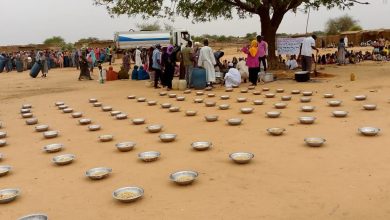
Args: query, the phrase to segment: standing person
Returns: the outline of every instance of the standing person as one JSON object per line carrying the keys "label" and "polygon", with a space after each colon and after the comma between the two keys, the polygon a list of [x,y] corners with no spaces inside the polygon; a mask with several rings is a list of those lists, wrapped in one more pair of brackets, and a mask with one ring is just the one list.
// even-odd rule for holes
{"label": "standing person", "polygon": [[141,51],[139,47],[137,47],[135,51],[135,57],[134,61],[135,59],[135,64],[138,68],[142,66]]}
{"label": "standing person", "polygon": [[166,50],[166,51],[163,52],[162,57],[162,64],[164,68],[164,71],[162,79],[163,79],[163,85],[166,86],[168,91],[172,89],[172,82],[175,70],[176,60],[176,55],[174,52],[174,47],[171,45],[169,45]]}
{"label": "standing person", "polygon": [[79,64],[80,62],[80,74],[78,79],[79,81],[83,79],[84,78],[91,80],[93,80],[90,75],[88,61],[86,57],[87,56],[86,51],[83,51],[81,54]]}
{"label": "standing person", "polygon": [[123,70],[127,73],[129,72],[130,68],[130,56],[129,52],[130,53],[129,51],[125,51],[125,54],[122,59],[123,66]]}
{"label": "standing person", "polygon": [[155,89],[160,88],[158,85],[158,83],[160,79],[162,74],[161,65],[161,45],[159,44],[158,43],[155,47],[154,51],[153,49],[152,60],[152,67],[155,73],[154,80],[154,87]]}
{"label": "standing person", "polygon": [[98,61],[100,60],[100,49],[99,48],[95,48],[94,52],[95,50],[95,56]]}
{"label": "standing person", "polygon": [[249,82],[250,80],[252,86],[256,86],[257,85],[258,77],[260,71],[259,58],[260,53],[257,40],[252,40],[250,47],[245,47],[241,50],[246,54],[247,54],[247,59],[246,63],[248,67],[249,73]]}
{"label": "standing person", "polygon": [[91,65],[90,70],[92,74],[93,72],[93,70],[96,63],[96,58],[95,53],[93,48],[92,47],[89,54],[91,58]]}
{"label": "standing person", "polygon": [[75,50],[74,55],[74,60],[76,69],[79,70],[80,66],[80,58],[79,54],[80,54],[79,50]]}
{"label": "standing person", "polygon": [[191,85],[191,79],[193,68],[193,56],[194,56],[192,48],[192,42],[190,41],[189,40],[185,48],[181,51],[181,55],[185,69],[185,77],[187,84],[187,88],[189,89]]}
{"label": "standing person", "polygon": [[61,51],[58,51],[57,55],[57,59],[59,67],[59,68],[63,68],[64,66],[64,60],[63,55]]}
{"label": "standing person", "polygon": [[202,67],[206,70],[206,74],[207,84],[208,86],[212,86],[212,85],[216,80],[216,76],[215,72],[214,65],[216,65],[216,61],[212,50],[208,45],[209,45],[208,39],[205,39],[203,43],[204,45],[200,50],[198,64],[198,66]]}
{"label": "standing person", "polygon": [[348,43],[348,39],[347,35],[346,35],[343,40],[345,47],[345,48],[349,47]]}
{"label": "standing person", "polygon": [[264,72],[268,71],[267,70],[267,62],[266,60],[268,52],[268,43],[265,41],[263,36],[258,35],[257,38],[258,43],[259,57],[259,68],[261,67],[261,63],[262,63],[264,68]]}
{"label": "standing person", "polygon": [[378,39],[379,53],[380,51],[381,55],[385,47],[386,41],[386,40],[383,36],[382,34],[381,34]]}
{"label": "standing person", "polygon": [[318,54],[319,49],[315,47],[315,41],[317,38],[316,34],[311,36],[306,38],[305,37],[301,45],[300,49],[300,53],[299,53],[302,57],[302,70],[305,71],[311,72],[312,58],[312,50],[316,50]]}
{"label": "standing person", "polygon": [[38,61],[39,59],[40,70],[41,68],[42,76],[40,77],[45,78],[47,75],[48,71],[48,67],[45,53],[44,53],[41,51],[40,50],[37,54],[36,60]]}
{"label": "standing person", "polygon": [[108,59],[109,63],[110,66],[112,63],[112,50],[110,45],[106,50],[106,55]]}
{"label": "standing person", "polygon": [[346,46],[344,40],[344,38],[341,38],[338,45],[338,53],[337,51],[338,59],[338,65],[342,65],[346,64],[346,48],[345,48]]}

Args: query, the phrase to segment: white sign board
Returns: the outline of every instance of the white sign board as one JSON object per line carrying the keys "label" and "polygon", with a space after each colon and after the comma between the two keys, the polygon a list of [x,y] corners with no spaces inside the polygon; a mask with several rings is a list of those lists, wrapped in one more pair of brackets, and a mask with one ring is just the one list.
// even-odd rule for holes
{"label": "white sign board", "polygon": [[298,55],[299,53],[300,47],[302,42],[304,38],[303,37],[301,38],[277,38],[277,51],[278,55],[291,55],[295,54]]}

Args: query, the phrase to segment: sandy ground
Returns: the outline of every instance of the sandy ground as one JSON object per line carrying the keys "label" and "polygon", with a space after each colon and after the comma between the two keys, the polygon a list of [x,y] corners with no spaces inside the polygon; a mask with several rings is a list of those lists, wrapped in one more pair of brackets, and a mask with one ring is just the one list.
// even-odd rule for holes
{"label": "sandy ground", "polygon": [[[242,94],[238,88],[231,94],[231,100],[220,100],[219,96],[225,93],[223,88],[214,89],[215,97],[204,100],[215,100],[217,104],[228,103],[232,109],[224,111],[193,103],[195,92],[186,95],[186,101],[182,102],[157,95],[160,90],[145,88],[145,82],[119,81],[100,84],[95,81],[77,81],[78,72],[72,69],[50,71],[48,79],[31,79],[27,73],[0,73],[0,120],[6,125],[0,130],[7,131],[8,145],[0,149],[5,156],[0,165],[12,165],[13,171],[8,175],[0,178],[0,188],[20,188],[21,194],[14,202],[0,205],[0,219],[6,220],[37,212],[47,213],[51,219],[352,219],[390,219],[390,160],[389,85],[390,63],[367,63],[342,67],[332,66],[321,70],[336,76],[307,83],[297,83],[291,80],[282,80],[256,87],[257,91],[267,87],[274,91],[278,88],[285,88],[285,93],[277,94],[276,98],[266,99],[264,95]],[[93,97],[128,114],[130,118],[145,117],[148,124],[163,124],[165,133],[178,133],[178,139],[172,143],[161,143],[157,134],[146,133],[145,125],[132,125],[129,120],[119,121],[100,109],[92,107],[88,100]],[[310,104],[318,107],[314,113],[304,113],[300,111],[300,95],[294,95],[287,108],[283,110],[281,118],[271,119],[265,117],[265,111],[274,110],[273,104],[280,101],[282,95],[290,94],[291,89],[315,91]],[[27,126],[19,113],[20,106],[25,103],[32,103],[34,116],[38,118],[40,124],[48,124],[52,130],[61,131],[58,138],[47,140],[31,126]],[[53,105],[57,101],[62,101],[103,127],[101,131],[90,132],[69,115],[61,112]],[[144,199],[131,204],[122,204],[114,200],[111,195],[114,190],[126,186],[141,186],[145,191]],[[168,180],[171,172],[186,169],[198,171],[200,175],[194,184],[186,187],[177,186]],[[87,169],[101,166],[111,167],[114,171],[109,178],[99,181],[91,181],[83,175]],[[181,107],[182,111],[178,113],[169,113],[159,105],[153,106],[126,99],[131,94],[161,103],[168,102]],[[246,165],[236,165],[227,156],[235,151],[248,151],[255,154],[253,161]],[[154,149],[162,153],[160,160],[147,164],[137,160],[137,153]],[[61,167],[52,164],[51,157],[65,153],[73,153],[77,157],[73,164]],[[303,139],[311,136],[319,136],[328,140],[322,148],[310,148],[305,145]],[[375,126],[383,129],[377,137],[363,137],[356,130],[363,126]],[[215,145],[210,151],[194,152],[189,145],[195,141],[211,141]],[[335,93],[335,99],[343,100],[343,106],[336,108],[328,107],[322,95],[327,92]],[[134,141],[138,144],[133,151],[124,153],[116,151],[115,144],[122,141]],[[66,146],[62,152],[53,154],[44,153],[41,148],[50,143],[62,143]],[[283,136],[276,137],[266,134],[266,128],[278,126],[288,129]],[[317,121],[312,125],[299,125],[297,118],[306,115],[317,116]],[[244,118],[243,125],[236,127],[227,126],[225,120],[234,117]],[[333,118],[330,113],[336,109],[349,111],[348,118]],[[97,142],[100,134],[115,134],[115,140],[107,143]],[[364,111],[361,106],[365,103],[378,104],[378,111]],[[217,114],[221,118],[215,123],[205,122],[204,115]],[[240,107],[255,107],[254,113],[247,115],[240,114]],[[194,117],[184,117],[184,110],[198,110],[198,115]],[[354,101],[353,97],[360,94],[368,95],[368,99],[362,102]],[[252,106],[254,99],[263,99],[266,103],[261,106]],[[248,97],[248,103],[236,103],[236,97]],[[353,71],[357,76],[357,81],[351,82],[348,78]],[[184,92],[175,91],[178,95]]]}

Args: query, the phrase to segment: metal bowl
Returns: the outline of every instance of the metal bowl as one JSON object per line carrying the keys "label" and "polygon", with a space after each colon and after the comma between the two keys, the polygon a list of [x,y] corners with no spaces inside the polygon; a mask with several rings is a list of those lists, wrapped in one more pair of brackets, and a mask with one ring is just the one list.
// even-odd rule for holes
{"label": "metal bowl", "polygon": [[97,125],[89,125],[88,127],[89,131],[97,131],[101,129],[101,126],[96,124]]}
{"label": "metal bowl", "polygon": [[71,116],[74,118],[79,118],[83,116],[83,113],[81,112],[74,112],[74,114],[73,112]]}
{"label": "metal bowl", "polygon": [[143,152],[138,154],[138,158],[143,161],[146,162],[152,162],[158,160],[161,154],[160,152],[154,151],[149,151],[147,152]]}
{"label": "metal bowl", "polygon": [[179,96],[175,98],[177,99],[175,100],[180,101],[185,101],[185,97],[183,96]]}
{"label": "metal bowl", "polygon": [[4,165],[0,166],[0,177],[7,175],[10,171],[11,171],[12,167],[7,165]]}
{"label": "metal bowl", "polygon": [[22,114],[22,117],[25,118],[32,118],[33,116],[33,114],[31,113],[26,113]]}
{"label": "metal bowl", "polygon": [[38,119],[36,118],[29,118],[31,119],[27,119],[26,122],[27,125],[34,125],[38,123]]}
{"label": "metal bowl", "polygon": [[333,101],[329,101],[328,104],[329,106],[334,107],[340,106],[342,103],[342,101],[338,100],[331,100]]}
{"label": "metal bowl", "polygon": [[63,109],[63,113],[72,113],[74,110],[71,108],[65,108],[67,109]]}
{"label": "metal bowl", "polygon": [[158,103],[156,102],[158,101],[152,100],[147,102],[148,106],[154,106]]}
{"label": "metal bowl", "polygon": [[8,134],[4,131],[0,131],[0,139],[3,138],[5,138],[7,135]]}
{"label": "metal bowl", "polygon": [[380,131],[380,129],[379,128],[371,127],[361,127],[363,128],[359,128],[358,131],[362,134],[366,136],[376,136]]}
{"label": "metal bowl", "polygon": [[227,110],[231,107],[230,106],[229,104],[222,104],[217,107],[221,110]]}
{"label": "metal bowl", "polygon": [[302,92],[299,90],[293,90],[292,89],[291,94],[300,94]]}
{"label": "metal bowl", "polygon": [[244,119],[238,118],[230,118],[232,119],[228,119],[227,122],[229,125],[234,126],[241,125],[241,124],[243,120]]}
{"label": "metal bowl", "polygon": [[205,120],[208,122],[213,122],[217,121],[219,117],[216,115],[207,115],[206,117],[205,115]]}
{"label": "metal bowl", "polygon": [[168,97],[171,98],[176,98],[178,96],[176,95],[177,94],[172,93],[168,94]]}
{"label": "metal bowl", "polygon": [[137,99],[137,102],[145,102],[146,100],[146,98],[145,97],[141,97]]}
{"label": "metal bowl", "polygon": [[189,89],[186,90],[182,93],[186,94],[190,94],[192,91]]}
{"label": "metal bowl", "polygon": [[175,134],[161,134],[159,137],[162,142],[172,142],[176,139],[177,135]]}
{"label": "metal bowl", "polygon": [[110,106],[103,106],[102,109],[102,111],[106,112],[111,111],[112,111],[113,108]]}
{"label": "metal bowl", "polygon": [[249,107],[245,107],[240,109],[241,113],[245,114],[249,114],[253,112],[254,110],[254,108]]}
{"label": "metal bowl", "polygon": [[313,124],[315,122],[316,118],[311,116],[302,116],[304,117],[299,117],[299,120],[301,124]]}
{"label": "metal bowl", "polygon": [[270,112],[266,112],[267,117],[270,118],[278,118],[281,114],[281,112],[275,111],[268,111]]}
{"label": "metal bowl", "polygon": [[137,97],[134,95],[131,95],[127,96],[127,99],[135,99]]}
{"label": "metal bowl", "polygon": [[111,111],[110,114],[111,116],[115,116],[122,113],[121,111]]}
{"label": "metal bowl", "polygon": [[306,103],[311,102],[311,98],[309,97],[301,97],[300,100],[301,103]]}
{"label": "metal bowl", "polygon": [[24,109],[28,109],[32,108],[32,105],[30,104],[23,104],[21,108]]}
{"label": "metal bowl", "polygon": [[21,114],[30,113],[31,111],[31,109],[21,109],[20,112]]}
{"label": "metal bowl", "polygon": [[302,94],[304,96],[312,96],[313,94],[313,92],[311,91],[303,91]]}
{"label": "metal bowl", "polygon": [[287,129],[281,128],[273,127],[275,128],[268,128],[267,131],[269,134],[275,136],[279,136],[283,134],[286,130]]}
{"label": "metal bowl", "polygon": [[254,154],[246,152],[235,152],[237,153],[233,153],[228,156],[235,162],[239,164],[244,164],[248,163],[254,158]]}
{"label": "metal bowl", "polygon": [[58,106],[56,107],[63,105],[64,105],[66,104],[62,101],[57,101],[56,103],[55,101],[55,106]]}
{"label": "metal bowl", "polygon": [[337,110],[339,111],[333,111],[332,113],[334,117],[341,117],[339,118],[344,117],[345,117],[349,114],[348,113],[347,111],[343,111]]}
{"label": "metal bowl", "polygon": [[90,98],[89,101],[89,103],[94,103],[98,102],[98,99],[94,98]]}
{"label": "metal bowl", "polygon": [[324,96],[324,98],[333,98],[334,96],[334,94],[330,93],[326,93],[322,96]]}
{"label": "metal bowl", "polygon": [[378,105],[372,104],[367,104],[363,105],[363,108],[366,110],[376,110],[377,106]]}
{"label": "metal bowl", "polygon": [[74,161],[75,157],[73,154],[63,154],[65,155],[60,155],[52,158],[53,163],[57,164],[58,165],[66,165],[72,163]]}
{"label": "metal bowl", "polygon": [[246,102],[247,100],[247,98],[243,97],[239,97],[238,99],[237,97],[237,102],[242,103],[242,102]]}
{"label": "metal bowl", "polygon": [[274,106],[276,109],[283,109],[287,107],[287,104],[285,103],[275,103]]}
{"label": "metal bowl", "polygon": [[122,113],[120,114],[119,114],[115,116],[117,120],[122,120],[127,119],[128,115],[127,117],[127,114]]}
{"label": "metal bowl", "polygon": [[206,95],[209,97],[213,97],[217,96],[213,93],[210,93]]}
{"label": "metal bowl", "polygon": [[160,105],[162,106],[161,107],[166,109],[171,107],[173,105],[170,103],[164,103]]}
{"label": "metal bowl", "polygon": [[285,90],[281,88],[279,88],[275,90],[277,91],[275,92],[279,93],[283,93]]}
{"label": "metal bowl", "polygon": [[197,111],[193,110],[187,110],[185,113],[186,116],[195,116],[197,113]]}
{"label": "metal bowl", "polygon": [[204,99],[200,98],[195,98],[194,101],[194,103],[203,103]]}
{"label": "metal bowl", "polygon": [[241,89],[240,92],[243,93],[248,93],[248,89]]}
{"label": "metal bowl", "polygon": [[102,105],[102,103],[98,102],[93,103],[93,106],[96,107],[101,107]]}
{"label": "metal bowl", "polygon": [[254,90],[256,87],[252,85],[250,86],[248,86],[249,91],[250,90]]}
{"label": "metal bowl", "polygon": [[0,140],[0,147],[4,147],[7,143],[6,140]]}
{"label": "metal bowl", "polygon": [[107,142],[112,141],[114,137],[112,136],[114,135],[101,135],[100,137],[99,135],[99,140],[102,142]]}
{"label": "metal bowl", "polygon": [[48,216],[45,214],[29,214],[31,215],[27,215],[20,218],[17,220],[48,220]]}
{"label": "metal bowl", "polygon": [[225,92],[233,92],[234,89],[232,88],[225,88]]}
{"label": "metal bowl", "polygon": [[47,139],[54,138],[58,136],[59,134],[59,132],[57,131],[47,131],[43,133],[43,136]]}
{"label": "metal bowl", "polygon": [[145,123],[146,119],[142,118],[134,118],[133,120],[132,118],[132,123],[135,125],[141,125]]}
{"label": "metal bowl", "polygon": [[49,127],[48,125],[39,125],[35,127],[35,130],[38,132],[43,132],[48,131]]}
{"label": "metal bowl", "polygon": [[62,150],[64,145],[59,143],[54,143],[56,144],[52,144],[46,145],[43,149],[44,151],[48,153],[54,153],[58,152]]}
{"label": "metal bowl", "polygon": [[170,176],[170,179],[174,182],[179,185],[188,185],[194,182],[198,175],[198,173],[194,171],[179,171],[174,173],[173,172]]}
{"label": "metal bowl", "polygon": [[254,100],[253,103],[255,105],[263,105],[264,103],[264,101],[262,100]]}
{"label": "metal bowl", "polygon": [[205,104],[206,107],[214,107],[216,104],[216,102],[214,101],[206,101]]}
{"label": "metal bowl", "polygon": [[273,93],[269,93],[265,94],[265,97],[268,98],[274,98],[275,96],[275,94]]}
{"label": "metal bowl", "polygon": [[119,151],[123,152],[127,152],[133,150],[136,145],[136,143],[134,142],[130,142],[131,141],[127,142],[122,142],[118,143],[115,145]]}
{"label": "metal bowl", "polygon": [[121,188],[114,191],[112,195],[114,199],[118,200],[118,201],[126,203],[131,202],[133,202],[139,199],[144,195],[144,191],[142,188],[138,187],[123,187],[125,188]]}
{"label": "metal bowl", "polygon": [[163,127],[162,125],[149,125],[151,126],[147,126],[146,129],[149,131],[147,132],[153,133],[157,133],[161,131]]}
{"label": "metal bowl", "polygon": [[204,92],[202,91],[197,91],[196,94],[198,96],[204,95]]}
{"label": "metal bowl", "polygon": [[167,92],[159,92],[159,95],[162,96],[166,96],[167,94]]}
{"label": "metal bowl", "polygon": [[301,109],[303,112],[311,112],[315,111],[315,108],[317,107],[313,106],[302,106]]}
{"label": "metal bowl", "polygon": [[99,167],[97,168],[93,168],[86,171],[85,175],[88,177],[93,180],[100,180],[105,178],[109,176],[109,175],[112,171],[112,169],[111,168],[103,167]]}
{"label": "metal bowl", "polygon": [[282,96],[281,99],[283,101],[289,101],[293,98],[290,96]]}
{"label": "metal bowl", "polygon": [[68,108],[68,105],[62,105],[58,106],[58,109],[61,110]]}
{"label": "metal bowl", "polygon": [[199,151],[203,151],[207,150],[212,147],[212,142],[202,141],[198,142],[193,142],[191,145],[193,149]]}
{"label": "metal bowl", "polygon": [[210,86],[207,87],[203,90],[208,91],[212,91],[213,88]]}
{"label": "metal bowl", "polygon": [[308,146],[315,147],[319,147],[323,145],[326,141],[325,139],[317,137],[311,137],[309,138],[305,138],[304,140]]}
{"label": "metal bowl", "polygon": [[17,195],[18,197],[20,193],[20,190],[18,189],[1,189],[0,192],[0,203],[3,204],[8,203],[16,199]]}
{"label": "metal bowl", "polygon": [[87,125],[91,123],[92,121],[93,120],[86,118],[82,118],[84,119],[80,119],[79,122],[80,125]]}
{"label": "metal bowl", "polygon": [[231,97],[228,95],[223,95],[219,97],[221,98],[219,99],[223,100],[227,100]]}
{"label": "metal bowl", "polygon": [[259,91],[253,91],[252,94],[255,95],[261,95],[261,92]]}
{"label": "metal bowl", "polygon": [[180,111],[180,107],[174,106],[173,106],[169,108],[169,112],[179,112]]}
{"label": "metal bowl", "polygon": [[366,100],[367,96],[365,95],[358,95],[354,97],[356,101],[361,101]]}
{"label": "metal bowl", "polygon": [[270,89],[266,87],[261,89],[263,90],[261,91],[270,91]]}

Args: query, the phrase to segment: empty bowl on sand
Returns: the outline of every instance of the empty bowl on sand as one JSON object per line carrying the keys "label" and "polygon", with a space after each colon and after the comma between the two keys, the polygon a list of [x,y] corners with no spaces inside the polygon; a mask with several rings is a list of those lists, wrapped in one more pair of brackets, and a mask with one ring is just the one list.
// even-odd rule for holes
{"label": "empty bowl on sand", "polygon": [[98,102],[93,103],[93,106],[96,107],[101,107],[102,105],[102,103]]}
{"label": "empty bowl on sand", "polygon": [[301,109],[303,112],[311,112],[315,111],[315,106],[302,106]]}
{"label": "empty bowl on sand", "polygon": [[158,93],[160,94],[158,95],[162,96],[166,96],[167,94],[167,92],[163,91]]}
{"label": "empty bowl on sand", "polygon": [[242,103],[242,102],[246,102],[247,100],[247,98],[243,97],[239,97],[238,99],[237,97],[237,102]]}
{"label": "empty bowl on sand", "polygon": [[24,216],[18,219],[19,220],[48,220],[48,216],[45,214],[30,214],[25,216]]}
{"label": "empty bowl on sand", "polygon": [[38,119],[36,118],[29,118],[31,119],[27,119],[26,122],[27,125],[34,125],[38,123]]}
{"label": "empty bowl on sand", "polygon": [[196,94],[198,96],[204,95],[204,92],[202,91],[197,91]]}
{"label": "empty bowl on sand", "polygon": [[293,90],[292,89],[291,94],[300,94],[302,92],[299,90]]}
{"label": "empty bowl on sand", "polygon": [[235,126],[241,125],[241,124],[243,120],[244,119],[238,118],[232,118],[227,120],[228,125]]}
{"label": "empty bowl on sand", "polygon": [[233,92],[234,89],[232,88],[227,88],[226,87],[225,92]]}
{"label": "empty bowl on sand", "polygon": [[281,88],[279,88],[275,90],[277,91],[275,92],[279,93],[283,93],[285,90]]}
{"label": "empty bowl on sand", "polygon": [[290,96],[282,96],[281,99],[283,101],[289,101],[293,98]]}
{"label": "empty bowl on sand", "polygon": [[59,143],[54,143],[56,144],[51,144],[44,146],[43,150],[48,153],[54,153],[58,152],[62,150],[64,145]]}
{"label": "empty bowl on sand", "polygon": [[144,193],[144,191],[142,188],[138,187],[124,187],[114,191],[112,195],[114,199],[118,200],[118,201],[126,203],[133,202],[143,197]]}
{"label": "empty bowl on sand", "polygon": [[108,142],[113,140],[113,135],[101,135],[100,137],[99,135],[99,140],[102,142]]}
{"label": "empty bowl on sand", "polygon": [[59,132],[57,131],[47,131],[43,133],[43,136],[47,139],[54,138],[58,136],[59,134]]}
{"label": "empty bowl on sand", "polygon": [[39,125],[35,127],[35,130],[38,132],[43,132],[48,131],[49,127],[48,125]]}
{"label": "empty bowl on sand", "polygon": [[254,108],[249,107],[245,107],[240,109],[241,113],[245,114],[249,114],[253,112],[254,110]]}
{"label": "empty bowl on sand", "polygon": [[24,109],[28,109],[32,108],[32,105],[30,104],[23,104],[21,108]]}
{"label": "empty bowl on sand", "polygon": [[221,110],[227,110],[231,107],[230,106],[229,104],[222,104],[217,107]]}
{"label": "empty bowl on sand", "polygon": [[169,112],[179,112],[180,111],[180,107],[174,106],[173,106],[169,108]]}
{"label": "empty bowl on sand", "polygon": [[337,107],[341,105],[342,103],[342,101],[338,100],[332,100],[328,102],[328,105],[332,107]]}
{"label": "empty bowl on sand", "polygon": [[115,116],[122,113],[121,111],[111,111],[110,114],[111,116]]}
{"label": "empty bowl on sand", "polygon": [[303,117],[299,117],[299,120],[301,124],[313,124],[315,122],[316,118],[312,116],[301,116]]}
{"label": "empty bowl on sand", "polygon": [[146,98],[145,97],[141,97],[137,99],[137,102],[145,102],[146,100]]}
{"label": "empty bowl on sand", "polygon": [[0,139],[3,138],[5,138],[7,136],[7,132],[3,131],[0,131]]}
{"label": "empty bowl on sand", "polygon": [[274,106],[276,109],[283,109],[287,107],[287,103],[281,103],[283,102],[279,103],[275,103]]}
{"label": "empty bowl on sand", "polygon": [[122,120],[127,119],[128,115],[127,117],[127,114],[122,113],[120,114],[119,114],[115,116],[117,120]]}
{"label": "empty bowl on sand", "polygon": [[170,103],[163,103],[162,102],[161,107],[166,109],[171,107],[173,105]]}
{"label": "empty bowl on sand", "polygon": [[216,115],[207,115],[206,117],[205,115],[205,120],[208,122],[213,122],[217,121],[219,117]]}
{"label": "empty bowl on sand", "polygon": [[84,119],[80,119],[79,122],[80,125],[87,125],[91,123],[92,121],[93,120],[86,118],[82,118]]}
{"label": "empty bowl on sand", "polygon": [[135,148],[136,144],[137,143],[129,141],[127,142],[122,142],[118,143],[115,145],[119,151],[123,152],[127,152],[133,150]]}
{"label": "empty bowl on sand", "polygon": [[136,99],[136,95],[130,95],[126,97],[128,98],[126,99]]}
{"label": "empty bowl on sand", "polygon": [[182,93],[187,94],[189,94],[193,91],[189,89],[186,90]]}
{"label": "empty bowl on sand", "polygon": [[66,154],[62,155],[56,156],[52,158],[53,163],[54,163],[61,166],[62,165],[66,165],[72,163],[74,161],[75,157],[73,154]]}
{"label": "empty bowl on sand", "polygon": [[278,118],[281,114],[281,112],[275,111],[268,111],[270,112],[266,112],[267,117],[270,118]]}
{"label": "empty bowl on sand", "polygon": [[[1,140],[0,138],[0,147],[4,147],[7,143],[7,141],[5,140]],[[0,159],[1,161],[1,157]]]}
{"label": "empty bowl on sand", "polygon": [[7,175],[10,171],[11,171],[12,167],[7,165],[0,165],[0,177]]}
{"label": "empty bowl on sand", "polygon": [[345,117],[349,114],[348,113],[347,111],[337,110],[338,111],[333,111],[332,113],[334,117],[339,117],[340,118]]}
{"label": "empty bowl on sand", "polygon": [[369,111],[376,110],[377,106],[378,105],[372,104],[366,104],[362,106],[364,107],[363,108],[366,110],[371,110]]}
{"label": "empty bowl on sand", "polygon": [[194,171],[179,171],[174,173],[173,172],[170,176],[170,179],[174,182],[179,185],[188,185],[194,182],[198,175],[198,173]]}
{"label": "empty bowl on sand", "polygon": [[354,97],[356,101],[362,101],[367,99],[367,96],[365,95],[358,95]]}
{"label": "empty bowl on sand", "polygon": [[8,203],[13,201],[19,196],[20,192],[20,190],[18,189],[13,189],[9,188],[11,189],[1,189],[0,192],[0,203],[3,204]]}
{"label": "empty bowl on sand", "polygon": [[55,106],[58,106],[56,107],[63,105],[64,105],[66,104],[62,101],[57,101],[56,103],[55,101]]}
{"label": "empty bowl on sand", "polygon": [[324,98],[333,98],[334,96],[334,94],[330,93],[326,93],[322,96],[324,96]]}
{"label": "empty bowl on sand", "polygon": [[248,87],[249,90],[254,90],[256,87],[253,85],[249,86]]}
{"label": "empty bowl on sand", "polygon": [[323,145],[326,141],[324,138],[316,137],[308,137],[310,138],[305,138],[304,140],[308,146],[315,147],[319,147]]}
{"label": "empty bowl on sand", "polygon": [[94,103],[98,102],[98,99],[94,98],[90,98],[89,101],[89,103]]}
{"label": "empty bowl on sand", "polygon": [[215,94],[213,93],[208,93],[207,96],[210,97],[215,97]]}
{"label": "empty bowl on sand", "polygon": [[255,105],[263,105],[264,103],[264,101],[262,100],[254,100],[253,103]]}
{"label": "empty bowl on sand", "polygon": [[204,89],[206,91],[212,91],[213,87],[209,86]]}
{"label": "empty bowl on sand", "polygon": [[187,110],[185,113],[186,116],[195,116],[197,113],[197,111],[193,110]]}
{"label": "empty bowl on sand", "polygon": [[142,118],[134,118],[133,120],[132,118],[132,123],[135,125],[141,125],[145,123],[146,119]]}
{"label": "empty bowl on sand", "polygon": [[87,177],[93,180],[100,180],[105,178],[109,176],[109,175],[112,171],[112,169],[111,168],[103,167],[96,167],[98,168],[94,168],[87,170],[85,174],[86,176]]}
{"label": "empty bowl on sand", "polygon": [[89,125],[88,128],[89,131],[97,131],[101,129],[101,126],[96,124],[94,125]]}
{"label": "empty bowl on sand", "polygon": [[67,109],[63,109],[63,113],[72,113],[73,111],[73,109],[71,108],[65,108]]}
{"label": "empty bowl on sand", "polygon": [[270,91],[270,89],[266,87],[262,88],[262,91]]}
{"label": "empty bowl on sand", "polygon": [[304,96],[312,96],[313,94],[313,92],[311,91],[303,91],[302,94]]}
{"label": "empty bowl on sand", "polygon": [[191,145],[193,149],[199,151],[203,151],[207,150],[212,147],[212,142],[204,141],[200,141],[196,142],[193,142]]}
{"label": "empty bowl on sand", "polygon": [[57,107],[59,108],[57,109],[61,110],[65,109],[69,107],[68,105],[61,105]]}
{"label": "empty bowl on sand", "polygon": [[147,102],[148,106],[154,106],[158,103],[156,102],[158,101],[152,100]]}
{"label": "empty bowl on sand", "polygon": [[79,118],[83,116],[83,113],[81,112],[74,112],[74,114],[73,112],[71,116],[74,118]]}
{"label": "empty bowl on sand", "polygon": [[214,107],[216,104],[216,102],[214,101],[206,101],[205,104],[206,107]]}
{"label": "empty bowl on sand", "polygon": [[229,155],[230,159],[231,159],[236,163],[240,164],[244,164],[248,163],[254,158],[254,154],[247,152],[235,152],[237,153],[233,153]]}
{"label": "empty bowl on sand", "polygon": [[269,93],[265,94],[265,97],[268,98],[274,98],[275,96],[275,94],[273,93]]}
{"label": "empty bowl on sand", "polygon": [[21,109],[20,112],[21,114],[30,113],[31,113],[31,109]]}
{"label": "empty bowl on sand", "polygon": [[380,131],[380,129],[379,128],[371,127],[362,127],[357,130],[362,134],[366,136],[376,136]]}
{"label": "empty bowl on sand", "polygon": [[221,95],[220,98],[222,100],[227,100],[231,97],[228,95]]}
{"label": "empty bowl on sand", "polygon": [[279,136],[283,134],[286,130],[287,129],[275,127],[273,128],[268,128],[267,131],[268,133],[274,136]]}
{"label": "empty bowl on sand", "polygon": [[252,94],[255,95],[261,95],[261,91],[253,91]]}
{"label": "empty bowl on sand", "polygon": [[180,101],[185,101],[185,97],[183,96],[179,96],[175,98],[177,99],[175,100]]}
{"label": "empty bowl on sand", "polygon": [[177,135],[175,134],[161,134],[159,137],[162,142],[172,142],[176,139]]}
{"label": "empty bowl on sand", "polygon": [[305,103],[311,102],[311,98],[309,97],[301,97],[300,100],[300,102]]}
{"label": "empty bowl on sand", "polygon": [[248,93],[248,89],[241,89],[240,92],[243,93]]}
{"label": "empty bowl on sand", "polygon": [[157,133],[161,131],[163,127],[162,125],[149,125],[151,126],[147,126],[146,129],[149,131],[147,132],[153,133]]}
{"label": "empty bowl on sand", "polygon": [[158,160],[161,155],[161,153],[156,151],[148,151],[146,152],[142,152],[138,154],[138,158],[143,161],[146,162],[152,162]]}
{"label": "empty bowl on sand", "polygon": [[172,98],[176,98],[177,94],[171,93],[167,95],[169,96],[167,97]]}
{"label": "empty bowl on sand", "polygon": [[102,111],[106,112],[111,111],[112,111],[113,108],[110,106],[103,106],[102,109]]}
{"label": "empty bowl on sand", "polygon": [[33,114],[31,113],[26,113],[22,114],[22,117],[25,118],[32,118],[33,116]]}
{"label": "empty bowl on sand", "polygon": [[203,103],[204,99],[200,98],[195,98],[194,101],[194,103]]}

